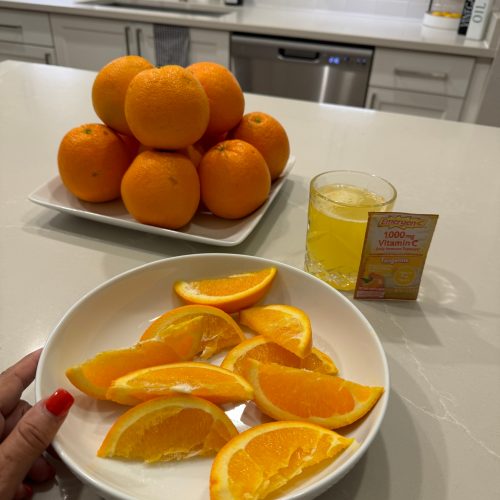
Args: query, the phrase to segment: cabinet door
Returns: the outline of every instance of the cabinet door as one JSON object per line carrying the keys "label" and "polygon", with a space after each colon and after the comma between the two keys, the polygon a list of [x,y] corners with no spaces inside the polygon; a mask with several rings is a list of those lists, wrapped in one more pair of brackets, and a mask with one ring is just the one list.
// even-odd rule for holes
{"label": "cabinet door", "polygon": [[0,42],[0,61],[9,59],[28,62],[47,64],[55,64],[57,63],[55,55],[55,51],[51,48],[25,44],[12,43],[4,42]]}
{"label": "cabinet door", "polygon": [[209,61],[216,62],[228,68],[230,64],[229,49],[230,39],[229,32],[212,30],[190,28],[190,52],[189,57],[190,63],[205,61]]}
{"label": "cabinet door", "polygon": [[379,88],[370,86],[366,102],[366,107],[373,109],[390,112],[443,119],[452,120],[458,120],[462,106],[463,99],[441,95],[437,95],[414,92],[410,92],[388,89]]}
{"label": "cabinet door", "polygon": [[131,37],[131,50],[133,54],[142,56],[154,65],[156,65],[156,59],[153,24],[144,23],[129,23],[128,25],[130,29],[129,34]]}
{"label": "cabinet door", "polygon": [[54,38],[54,43],[58,61],[60,65],[97,71],[110,61],[118,57],[125,55],[137,54],[142,55],[155,64],[153,31],[152,25],[139,23],[128,23],[110,20],[89,18],[83,18],[76,16],[67,16],[51,15]]}

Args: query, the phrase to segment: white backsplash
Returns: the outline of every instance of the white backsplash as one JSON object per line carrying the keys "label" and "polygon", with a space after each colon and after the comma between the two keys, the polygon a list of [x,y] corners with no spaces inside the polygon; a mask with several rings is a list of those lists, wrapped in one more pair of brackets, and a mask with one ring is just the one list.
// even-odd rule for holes
{"label": "white backsplash", "polygon": [[[303,8],[339,11],[364,14],[416,18],[422,18],[429,5],[429,0],[244,0],[244,5],[268,6],[270,7],[274,6],[296,8]],[[495,0],[494,10],[500,10],[500,0]]]}

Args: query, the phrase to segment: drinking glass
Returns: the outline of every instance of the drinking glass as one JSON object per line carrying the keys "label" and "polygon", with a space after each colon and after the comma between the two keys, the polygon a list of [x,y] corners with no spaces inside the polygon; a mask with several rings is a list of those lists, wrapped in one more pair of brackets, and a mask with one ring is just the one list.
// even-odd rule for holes
{"label": "drinking glass", "polygon": [[384,179],[368,173],[348,170],[339,170],[326,172],[318,175],[311,180],[309,202],[305,265],[306,271],[318,277],[339,290],[354,290],[356,282],[367,224],[368,212],[383,212],[392,210],[398,193],[393,185]]}

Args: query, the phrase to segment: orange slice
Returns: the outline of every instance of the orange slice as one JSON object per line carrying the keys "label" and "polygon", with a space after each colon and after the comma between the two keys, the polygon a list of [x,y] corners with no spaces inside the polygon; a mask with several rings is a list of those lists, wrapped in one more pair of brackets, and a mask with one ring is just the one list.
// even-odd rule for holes
{"label": "orange slice", "polygon": [[383,387],[373,387],[365,386],[334,376],[284,366],[272,363],[265,364],[249,359],[245,367],[245,376],[254,389],[254,400],[261,411],[277,420],[300,420],[312,422],[332,429],[342,427],[352,423],[364,416],[376,403],[384,391]]}
{"label": "orange slice", "polygon": [[284,486],[293,478],[301,474],[304,469],[336,457],[353,443],[353,439],[346,438],[332,431],[311,423],[282,421],[260,424],[240,434],[228,442],[217,454],[212,465],[210,477],[210,500],[225,500],[244,499],[253,500],[264,499],[272,492]]}
{"label": "orange slice", "polygon": [[246,338],[241,329],[231,316],[218,308],[204,305],[187,305],[170,310],[159,317],[146,329],[141,338],[143,340],[154,338],[163,339],[181,331],[197,332],[201,334],[201,357],[205,359],[210,357],[223,349],[234,346]]}
{"label": "orange slice", "polygon": [[258,334],[264,336],[300,357],[303,358],[310,354],[312,345],[312,334],[310,320],[306,313],[298,308],[287,305],[270,305],[266,306],[249,308],[241,311],[239,315],[239,323],[248,327]]}
{"label": "orange slice", "polygon": [[264,363],[276,363],[287,366],[306,369],[334,375],[338,372],[336,365],[330,357],[316,348],[312,348],[311,353],[302,359],[291,352],[263,336],[256,336],[242,342],[229,351],[220,366],[241,375],[243,374],[243,367],[247,359],[255,359]]}
{"label": "orange slice", "polygon": [[217,307],[229,313],[232,313],[251,306],[258,302],[268,291],[277,272],[275,266],[258,271],[232,275],[219,278],[194,281],[179,281],[174,284],[174,290],[185,301],[190,304],[203,304]]}
{"label": "orange slice", "polygon": [[166,339],[153,339],[139,342],[131,347],[102,352],[80,364],[71,367],[66,370],[66,375],[72,384],[87,395],[99,399],[106,399],[106,392],[112,381],[132,371],[152,366],[190,360],[200,351],[201,339],[201,332],[191,331],[180,331]]}
{"label": "orange slice", "polygon": [[180,460],[196,456],[203,456],[213,454],[238,433],[231,421],[221,409],[208,401],[191,396],[162,397],[144,402],[130,409],[118,418],[110,429],[97,453],[98,457],[113,457],[150,462]]}
{"label": "orange slice", "polygon": [[106,395],[108,399],[122,404],[131,405],[160,396],[169,396],[181,393],[188,394],[206,399],[214,403],[219,404],[244,401],[253,399],[253,389],[245,379],[236,373],[217,366],[199,362],[186,362],[157,366],[135,371],[117,379],[110,386]]}

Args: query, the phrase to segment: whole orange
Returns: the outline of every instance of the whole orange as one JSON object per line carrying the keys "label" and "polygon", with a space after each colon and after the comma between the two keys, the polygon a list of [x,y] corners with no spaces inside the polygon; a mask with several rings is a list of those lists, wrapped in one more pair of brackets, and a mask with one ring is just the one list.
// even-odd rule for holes
{"label": "whole orange", "polygon": [[203,156],[198,170],[200,178],[202,201],[211,212],[218,216],[229,219],[237,219],[250,214],[265,202],[269,195],[271,182],[268,168],[264,159],[257,149],[248,143],[240,140],[230,140],[221,142],[212,148]]}
{"label": "whole orange", "polygon": [[242,120],[230,133],[231,138],[243,140],[251,144],[258,149],[263,156],[269,168],[272,181],[280,176],[288,161],[290,153],[289,139],[284,128],[278,120],[268,114],[261,112],[252,112],[243,116]]}
{"label": "whole orange", "polygon": [[117,58],[105,65],[98,73],[94,81],[92,89],[92,103],[95,111],[98,116],[105,124],[119,132],[130,135],[131,131],[126,121],[124,109],[125,96],[130,81],[140,72],[154,67],[151,63],[142,57],[132,55]]}
{"label": "whole orange", "polygon": [[104,202],[113,200],[119,197],[121,180],[131,161],[129,150],[124,142],[112,129],[102,124],[86,124],[75,128],[66,133],[60,144],[58,152],[58,166],[61,179],[63,183],[70,192],[82,200],[93,202]]}
{"label": "whole orange", "polygon": [[176,229],[185,225],[191,220],[197,209],[200,198],[200,184],[196,169],[188,157],[180,153],[145,150],[136,157],[123,177],[121,188],[122,199],[126,208],[135,219],[142,223],[172,229]]}
{"label": "whole orange", "polygon": [[173,65],[168,65],[159,68],[155,68],[144,71],[136,75],[131,82],[128,88],[125,100],[125,115],[129,126],[133,134],[143,145],[158,149],[174,150],[182,148],[194,143],[204,135],[209,119],[209,109],[208,98],[201,84],[192,73],[179,66]]}
{"label": "whole orange", "polygon": [[238,124],[243,115],[245,103],[243,93],[237,80],[234,76],[228,69],[221,65],[213,62],[197,62],[186,68],[198,79],[205,90],[208,97],[210,109],[210,117],[207,129],[207,133],[213,136],[226,132]]}

